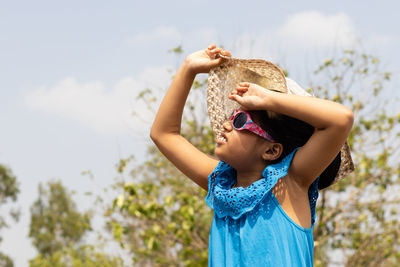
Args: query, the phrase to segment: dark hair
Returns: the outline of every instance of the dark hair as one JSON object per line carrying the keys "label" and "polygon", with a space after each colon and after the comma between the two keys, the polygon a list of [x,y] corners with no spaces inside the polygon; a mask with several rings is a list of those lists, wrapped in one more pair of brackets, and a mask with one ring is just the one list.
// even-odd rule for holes
{"label": "dark hair", "polygon": [[[314,127],[306,122],[299,120],[295,118],[269,111],[262,110],[248,111],[257,124],[269,133],[276,142],[283,145],[283,151],[281,155],[278,159],[268,162],[271,164],[275,164],[279,162],[296,148],[304,145],[312,135],[314,132]],[[318,183],[318,189],[321,190],[331,185],[338,172],[341,161],[341,153],[339,152],[338,154],[328,167],[321,173]]]}

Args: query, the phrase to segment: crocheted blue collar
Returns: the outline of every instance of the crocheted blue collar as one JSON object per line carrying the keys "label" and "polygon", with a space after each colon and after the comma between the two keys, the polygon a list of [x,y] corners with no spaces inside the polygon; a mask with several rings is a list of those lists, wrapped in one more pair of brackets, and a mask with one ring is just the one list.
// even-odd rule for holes
{"label": "crocheted blue collar", "polygon": [[262,178],[245,188],[241,187],[231,188],[236,180],[236,170],[221,160],[209,177],[208,192],[206,198],[207,205],[214,209],[216,215],[221,218],[227,216],[237,219],[244,214],[254,209],[271,190],[279,179],[287,175],[287,173],[289,166],[294,154],[300,147],[294,149],[294,150],[278,163],[266,166],[262,174]]}

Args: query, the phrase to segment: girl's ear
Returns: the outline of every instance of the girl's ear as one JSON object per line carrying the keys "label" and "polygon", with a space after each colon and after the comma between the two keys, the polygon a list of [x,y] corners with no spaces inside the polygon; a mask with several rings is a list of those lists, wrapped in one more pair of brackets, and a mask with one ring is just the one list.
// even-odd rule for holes
{"label": "girl's ear", "polygon": [[267,145],[262,156],[263,160],[268,161],[273,161],[279,158],[283,152],[283,145],[279,143],[267,143]]}

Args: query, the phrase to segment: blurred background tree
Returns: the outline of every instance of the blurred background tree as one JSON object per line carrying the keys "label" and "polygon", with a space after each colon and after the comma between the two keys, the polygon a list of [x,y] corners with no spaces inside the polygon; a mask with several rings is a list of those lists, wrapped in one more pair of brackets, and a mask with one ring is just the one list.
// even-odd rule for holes
{"label": "blurred background tree", "polygon": [[[311,76],[311,85],[307,90],[316,96],[341,103],[351,108],[355,115],[355,120],[349,141],[356,170],[336,185],[320,192],[317,209],[317,220],[314,228],[315,246],[315,266],[334,264],[350,266],[395,266],[400,260],[399,233],[399,197],[395,193],[399,186],[399,137],[400,113],[396,115],[394,111],[397,95],[386,86],[392,74],[381,70],[379,58],[356,51],[345,50],[337,57],[325,61]],[[212,210],[207,207],[204,201],[206,193],[183,175],[162,155],[154,145],[149,145],[146,162],[140,164],[132,157],[120,160],[116,167],[121,176],[114,187],[118,195],[105,213],[108,226],[121,246],[129,251],[133,260],[140,266],[206,266],[208,253],[208,236],[212,218]],[[215,143],[205,109],[205,94],[206,80],[201,75],[195,82],[185,109],[181,133],[193,144],[204,152],[212,155]],[[144,101],[152,112],[164,93],[153,89],[146,89],[139,94],[138,101]],[[182,55],[183,49],[179,47],[170,51]]]}
{"label": "blurred background tree", "polygon": [[321,192],[318,202],[317,215],[317,222],[315,226],[315,260],[316,266],[325,266],[329,263],[347,264],[345,266],[398,266],[400,259],[400,238],[399,209],[400,197],[398,193],[400,183],[399,138],[399,131],[400,113],[396,113],[396,104],[399,100],[399,94],[387,86],[391,76],[391,72],[383,71],[379,59],[371,55],[360,53],[354,50],[346,50],[338,57],[326,60],[314,73],[318,84],[314,83],[309,90],[315,92],[316,96],[341,103],[351,108],[355,116],[355,122],[349,138],[349,143],[355,165],[355,171],[342,181],[331,188]]}
{"label": "blurred background tree", "polygon": [[[0,206],[4,207],[9,208],[6,212],[2,212],[0,216],[0,230],[9,226],[8,221],[6,217],[7,213],[15,223],[19,220],[20,211],[14,207],[10,207],[7,205],[11,202],[16,202],[18,195],[20,191],[16,176],[12,172],[12,171],[9,167],[0,164]],[[0,266],[9,267],[13,267],[14,265],[12,259],[4,253],[0,252]],[[2,241],[2,237],[0,235],[0,242]]]}
{"label": "blurred background tree", "polygon": [[80,213],[77,208],[76,204],[72,199],[73,192],[69,192],[59,181],[50,181],[44,186],[39,183],[39,194],[38,198],[31,207],[31,219],[29,235],[39,254],[29,262],[31,267],[60,267],[107,266],[111,267],[118,266],[123,266],[122,259],[116,257],[112,257],[96,250],[96,246],[83,244],[83,238],[87,232],[91,231],[91,212]]}

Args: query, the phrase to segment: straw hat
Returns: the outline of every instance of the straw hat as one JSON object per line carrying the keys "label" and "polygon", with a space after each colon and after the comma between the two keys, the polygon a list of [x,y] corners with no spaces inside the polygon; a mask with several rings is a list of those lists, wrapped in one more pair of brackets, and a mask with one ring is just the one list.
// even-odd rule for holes
{"label": "straw hat", "polygon": [[[281,69],[272,63],[268,61],[256,59],[240,59],[227,57],[220,55],[219,56],[227,59],[224,63],[210,70],[208,79],[207,94],[207,99],[208,111],[211,124],[216,140],[220,137],[223,131],[222,125],[232,113],[235,108],[241,107],[237,102],[227,99],[230,92],[235,89],[240,82],[249,82],[257,84],[265,88],[283,93],[314,97],[303,89],[293,80],[286,78]],[[349,146],[347,140],[341,148],[341,163],[337,174],[332,184],[338,182],[354,170],[354,165],[352,160]]]}

